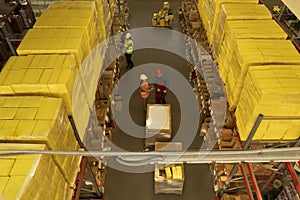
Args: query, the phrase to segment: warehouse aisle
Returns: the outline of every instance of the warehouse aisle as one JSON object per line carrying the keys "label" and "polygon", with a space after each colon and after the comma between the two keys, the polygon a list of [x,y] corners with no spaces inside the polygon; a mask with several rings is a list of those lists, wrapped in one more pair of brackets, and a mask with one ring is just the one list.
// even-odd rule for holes
{"label": "warehouse aisle", "polygon": [[[125,173],[108,167],[105,184],[105,200],[164,200],[209,200],[214,199],[214,195],[212,183],[213,182],[208,165],[185,165],[185,182],[183,196],[174,195],[154,194],[154,181],[153,172],[145,173]],[[187,61],[172,53],[157,49],[143,49],[141,50],[136,50],[133,55],[133,60],[136,67],[148,63],[157,63],[169,66],[181,73],[188,80],[189,69]],[[130,28],[151,27],[151,19],[153,12],[157,12],[162,6],[163,1],[159,0],[128,0],[130,9]],[[128,135],[117,127],[112,136],[113,143],[118,147],[128,151],[143,151],[144,145],[144,139],[136,138]],[[145,114],[142,108],[143,103],[138,90],[132,95],[129,106],[131,117],[137,125],[143,126],[145,121]],[[176,134],[180,121],[180,106],[178,101],[172,91],[168,92],[166,100],[172,105],[172,132]],[[174,16],[174,30],[180,31],[181,29],[177,13],[177,9],[180,5],[181,1],[177,0],[170,1]],[[197,135],[189,149],[199,149],[201,142],[201,138]],[[184,41],[175,41],[179,48],[184,48]],[[149,103],[155,103],[153,93],[149,99]],[[123,69],[122,74],[127,73],[129,70]]]}

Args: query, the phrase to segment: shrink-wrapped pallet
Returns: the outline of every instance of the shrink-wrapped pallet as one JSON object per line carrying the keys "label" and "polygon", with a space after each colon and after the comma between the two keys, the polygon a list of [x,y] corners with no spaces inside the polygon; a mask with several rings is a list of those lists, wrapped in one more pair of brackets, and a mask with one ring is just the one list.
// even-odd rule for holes
{"label": "shrink-wrapped pallet", "polygon": [[85,59],[82,64],[82,67],[79,69],[79,73],[81,80],[82,85],[84,90],[84,94],[86,97],[87,102],[89,106],[89,108],[93,108],[94,106],[95,95],[98,83],[100,73],[102,68],[102,64],[96,63],[98,61],[93,58],[97,55],[88,55]]}
{"label": "shrink-wrapped pallet", "polygon": [[[78,150],[79,148],[72,128],[63,105],[62,99],[58,98],[36,97],[25,96],[23,97],[0,97],[0,141],[9,143],[18,141],[20,143],[33,143],[46,144],[48,149],[53,150]],[[69,184],[73,184],[78,170],[80,157],[65,156],[53,155],[54,160]]]}
{"label": "shrink-wrapped pallet", "polygon": [[85,0],[81,1],[73,0],[68,0],[66,1],[62,1],[53,3],[51,6],[53,6],[57,8],[61,7],[65,8],[69,8],[73,9],[74,8],[81,9],[81,4],[83,4],[83,2],[90,2],[94,3],[96,11],[97,11],[98,22],[100,27],[101,33],[101,41],[103,41],[107,39],[105,22],[107,18],[111,18],[108,6],[108,4],[106,1],[98,0]]}
{"label": "shrink-wrapped pallet", "polygon": [[27,33],[17,49],[17,53],[20,55],[45,54],[71,54],[75,55],[76,61],[78,66],[80,66],[85,57],[89,54],[91,50],[88,42],[86,32],[82,29],[30,29]]}
{"label": "shrink-wrapped pallet", "polygon": [[[249,66],[265,65],[278,64],[300,64],[300,56],[299,54],[291,42],[286,40],[263,40],[241,39],[237,39],[234,45],[227,47],[232,49],[230,54],[226,55],[220,65],[222,65],[222,62],[227,63],[227,69],[228,73],[222,76],[225,83],[225,88],[229,103],[230,109],[233,109],[237,106],[240,95]],[[219,66],[221,70],[225,65]]]}
{"label": "shrink-wrapped pallet", "polygon": [[34,28],[45,29],[84,29],[88,38],[91,49],[93,49],[100,41],[99,37],[100,35],[100,26],[97,27],[97,24],[95,12],[93,9],[86,10],[84,9],[80,10],[76,9],[51,9],[51,8],[44,11],[40,17],[39,17],[34,25]]}
{"label": "shrink-wrapped pallet", "polygon": [[[300,115],[300,106],[299,102],[300,92],[300,65],[270,65],[268,66],[251,66],[247,74],[241,95],[240,100],[235,113],[237,122],[237,126],[240,134],[241,140],[245,141],[247,138],[259,114],[262,114],[266,117],[276,118],[281,117],[287,120],[263,120],[260,125],[255,134],[253,140],[292,140],[297,139],[300,135],[300,120],[298,120]],[[292,119],[297,117],[298,119]]]}
{"label": "shrink-wrapped pallet", "polygon": [[85,90],[83,84],[82,84],[80,79],[76,79],[74,84],[73,99],[73,117],[76,124],[76,127],[79,135],[82,141],[84,140],[84,137],[86,129],[87,128],[90,116],[90,110],[88,102],[88,98],[86,94],[85,95]]}
{"label": "shrink-wrapped pallet", "polygon": [[[1,164],[0,167],[0,199],[18,199],[22,200],[33,199],[44,199],[48,200],[53,199],[58,200],[62,200],[66,199],[66,192],[68,188],[68,184],[65,181],[63,176],[51,156],[38,154],[36,155],[10,156],[2,157],[0,159]],[[0,143],[0,149],[7,150],[48,150],[45,144],[24,144],[14,143],[8,144]]]}
{"label": "shrink-wrapped pallet", "polygon": [[[274,20],[238,20],[236,21],[230,21],[226,22],[226,29],[224,32],[224,36],[222,40],[222,46],[220,46],[220,52],[218,52],[218,46],[214,46],[216,47],[214,51],[216,55],[215,55],[219,64],[219,69],[221,77],[225,80],[226,79],[226,75],[229,71],[230,64],[228,62],[231,60],[226,60],[225,56],[232,56],[232,51],[237,49],[232,48],[237,45],[236,44],[237,39],[263,39],[282,40],[286,39],[287,35]],[[271,32],[267,35],[266,32]]]}
{"label": "shrink-wrapped pallet", "polygon": [[[228,35],[225,30],[226,30],[226,23],[239,20],[241,22],[245,20],[271,20],[272,16],[269,11],[264,5],[252,4],[223,4],[221,10],[219,23],[216,28],[212,42],[212,48],[214,56],[217,57],[224,37],[224,34]],[[273,22],[269,22],[274,26]],[[273,32],[267,32],[271,34]],[[264,34],[267,35],[269,34]]]}
{"label": "shrink-wrapped pallet", "polygon": [[212,44],[213,39],[215,30],[216,30],[218,25],[219,25],[220,20],[221,6],[225,4],[256,4],[259,2],[256,0],[204,0],[203,4],[202,2],[198,3],[198,7],[199,11],[201,17],[205,28],[209,43]]}
{"label": "shrink-wrapped pallet", "polygon": [[[30,55],[26,56],[12,56],[5,65],[2,72],[0,74],[0,95],[44,95],[63,98],[64,104],[66,108],[68,115],[72,115],[72,96],[74,81],[78,71],[76,64],[75,57],[72,55]],[[17,74],[17,78],[15,78]]]}

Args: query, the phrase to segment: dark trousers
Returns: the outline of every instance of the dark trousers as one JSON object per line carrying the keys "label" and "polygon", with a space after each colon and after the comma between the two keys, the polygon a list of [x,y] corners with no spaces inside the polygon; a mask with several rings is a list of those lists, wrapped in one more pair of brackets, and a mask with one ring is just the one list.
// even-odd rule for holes
{"label": "dark trousers", "polygon": [[166,99],[165,101],[166,92],[165,94],[162,90],[158,92],[158,91],[155,92],[155,96],[156,104],[166,104]]}
{"label": "dark trousers", "polygon": [[129,54],[125,53],[126,60],[127,62],[127,66],[128,68],[132,68],[134,64],[133,63],[131,59],[132,55],[133,54]]}
{"label": "dark trousers", "polygon": [[143,104],[145,112],[147,110],[148,98],[144,98],[146,99],[143,99]]}

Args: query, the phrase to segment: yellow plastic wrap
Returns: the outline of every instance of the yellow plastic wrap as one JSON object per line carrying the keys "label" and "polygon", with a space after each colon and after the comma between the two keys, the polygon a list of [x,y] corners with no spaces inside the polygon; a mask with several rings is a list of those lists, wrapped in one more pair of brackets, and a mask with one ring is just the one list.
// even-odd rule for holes
{"label": "yellow plastic wrap", "polygon": [[300,116],[300,104],[299,100],[300,94],[300,65],[271,65],[267,66],[251,66],[247,74],[239,103],[236,110],[236,117],[238,129],[242,140],[246,140],[259,114],[262,114],[267,117],[280,117],[291,118],[290,120],[263,120],[256,133],[253,139],[256,140],[292,140],[297,139],[300,135],[300,120],[291,120],[293,118]]}
{"label": "yellow plastic wrap", "polygon": [[[36,199],[54,199],[56,200],[65,199],[65,187],[66,183],[62,175],[56,165],[51,156],[45,155],[26,155],[24,156],[19,156],[1,157],[0,160],[1,163],[0,168],[0,199],[21,199],[19,200]],[[47,150],[46,145],[40,144],[19,144],[14,143],[8,144],[0,143],[0,149],[15,150]],[[53,194],[55,194],[55,198],[53,198]]]}
{"label": "yellow plastic wrap", "polygon": [[[282,30],[276,22],[272,20],[239,20],[237,21],[228,21],[226,26],[226,30],[223,41],[220,51],[219,55],[216,55],[219,66],[220,73],[223,80],[226,80],[230,69],[229,67],[231,62],[238,62],[233,60],[229,59],[233,57],[232,52],[237,49],[233,47],[237,46],[236,45],[236,39],[261,39],[282,40],[287,38],[286,33]],[[270,34],[265,34],[265,32],[270,32]],[[217,51],[214,52],[217,54]],[[229,56],[227,57],[224,56]]]}
{"label": "yellow plastic wrap", "polygon": [[95,15],[95,11],[91,9],[88,10],[84,9],[80,10],[72,9],[48,9],[43,11],[42,15],[38,18],[34,25],[34,28],[47,29],[74,29],[72,28],[79,29],[84,29],[88,37],[91,49],[93,49],[100,41],[99,36],[100,30],[97,26],[96,16]]}
{"label": "yellow plastic wrap", "polygon": [[86,95],[87,102],[89,106],[89,108],[93,108],[94,106],[95,95],[97,88],[99,76],[102,66],[102,61],[100,65],[95,63],[92,55],[88,55],[82,64],[82,66],[79,71],[80,77],[82,81],[81,83],[82,83],[85,95]]}
{"label": "yellow plastic wrap", "polygon": [[[214,56],[217,57],[219,53],[220,47],[222,45],[223,37],[224,39],[224,34],[228,35],[229,34],[225,31],[226,29],[226,23],[233,21],[239,20],[241,22],[245,20],[249,21],[250,20],[271,20],[272,16],[269,11],[264,5],[252,4],[223,4],[221,7],[220,18],[219,23],[216,28],[214,34],[214,36],[212,42],[212,48]],[[273,32],[269,31],[265,31],[269,33],[268,34],[264,34],[267,36]],[[270,22],[272,28],[274,26],[274,22]]]}
{"label": "yellow plastic wrap", "polygon": [[80,135],[81,140],[83,140],[86,129],[86,128],[88,125],[88,123],[90,115],[90,111],[89,106],[87,100],[87,98],[85,94],[85,90],[82,84],[80,79],[76,79],[74,85],[73,97],[77,97],[73,99],[73,117],[76,124],[76,127],[78,131],[79,137]]}
{"label": "yellow plastic wrap", "polygon": [[[6,114],[0,115],[0,123],[1,127],[0,132],[0,141],[11,142],[18,141],[22,143],[35,143],[46,144],[48,149],[53,150],[78,150],[79,148],[71,126],[64,108],[63,105],[62,99],[58,98],[34,97],[0,97],[0,102],[2,102],[0,106],[0,112],[4,112],[11,113],[7,116]],[[54,155],[53,158],[64,177],[69,184],[73,184],[78,170],[79,162],[78,157],[76,160],[71,156],[62,156]]]}
{"label": "yellow plastic wrap", "polygon": [[[106,29],[105,22],[107,18],[111,18],[109,10],[108,4],[106,1],[98,0],[82,0],[84,1],[91,2],[95,3],[95,7],[97,12],[98,20],[99,26],[100,24],[101,36],[101,41],[105,41],[108,36],[107,34],[106,36]],[[77,0],[68,0],[63,2],[65,8],[65,5],[66,3],[69,8],[77,8],[81,9],[79,5],[77,5]],[[60,3],[59,1],[58,4]],[[57,7],[59,7],[58,5]]]}
{"label": "yellow plastic wrap", "polygon": [[[238,39],[227,47],[233,53],[226,55],[225,53],[223,58],[219,64],[220,73],[225,83],[225,87],[228,98],[229,104],[231,109],[234,109],[237,105],[244,82],[244,79],[247,73],[249,66],[265,65],[278,64],[300,64],[300,58],[299,54],[291,42],[286,40],[262,40],[242,39]],[[225,71],[224,69],[225,67],[224,63],[228,63]],[[226,72],[224,75],[224,71]]]}
{"label": "yellow plastic wrap", "polygon": [[86,32],[82,29],[30,29],[25,36],[21,43],[17,49],[17,53],[20,55],[45,54],[74,54],[78,65],[79,67],[84,58],[89,54],[91,50],[90,50],[87,38]]}
{"label": "yellow plastic wrap", "polygon": [[[3,74],[0,72],[0,91],[2,91],[1,95],[44,95],[63,98],[68,115],[72,115],[72,94],[75,77],[77,73],[76,63],[75,59],[73,55],[30,55],[28,56],[12,56],[3,68],[7,72]],[[10,80],[10,77],[15,75],[16,73],[21,79]],[[23,62],[23,65],[19,64]]]}
{"label": "yellow plastic wrap", "polygon": [[256,4],[259,2],[256,0],[204,0],[204,3],[198,3],[199,12],[203,22],[206,32],[208,39],[210,44],[212,44],[214,33],[219,25],[221,9],[221,6],[225,4]]}

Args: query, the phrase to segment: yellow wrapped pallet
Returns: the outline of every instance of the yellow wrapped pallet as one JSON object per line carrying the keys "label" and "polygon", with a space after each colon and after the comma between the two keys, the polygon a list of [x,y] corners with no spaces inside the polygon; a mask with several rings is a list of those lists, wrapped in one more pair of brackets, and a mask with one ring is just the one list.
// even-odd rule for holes
{"label": "yellow wrapped pallet", "polygon": [[278,117],[289,118],[291,120],[263,120],[256,132],[253,140],[296,140],[300,135],[300,121],[292,118],[300,118],[300,106],[299,102],[300,92],[300,65],[270,65],[266,66],[252,66],[249,68],[241,95],[239,103],[236,110],[236,116],[237,124],[241,139],[245,142],[259,114],[262,114],[267,117],[278,118]]}
{"label": "yellow wrapped pallet", "polygon": [[[233,44],[227,48],[232,48],[232,55],[226,55],[225,59],[229,59],[228,72],[224,80],[224,76],[222,77],[225,83],[225,87],[228,98],[229,104],[231,109],[234,109],[237,105],[244,82],[244,79],[247,73],[249,66],[263,65],[278,64],[300,64],[300,55],[294,47],[291,41],[283,40],[263,40],[241,39],[237,39],[235,45]],[[221,63],[219,68],[222,68]]]}
{"label": "yellow wrapped pallet", "polygon": [[[235,45],[235,41],[238,39],[266,39],[279,40],[283,40],[287,38],[286,34],[276,22],[272,20],[239,20],[235,21],[230,21],[226,22],[226,29],[221,49],[219,55],[217,55],[217,59],[219,63],[219,67],[221,76],[224,81],[227,77],[226,76],[229,72],[228,64],[229,60],[225,61],[226,57],[223,57],[229,55],[228,59],[232,57],[232,50]],[[217,49],[215,49],[215,53],[218,53]],[[270,32],[270,34],[265,34],[266,32]]]}
{"label": "yellow wrapped pallet", "polygon": [[[27,96],[23,97],[0,97],[0,122],[1,126],[0,133],[0,141],[5,142],[13,142],[17,141],[21,143],[35,143],[46,144],[48,149],[53,150],[78,150],[79,147],[74,134],[63,105],[62,99],[58,98],[34,97]],[[78,158],[74,160],[72,157],[54,155],[53,157],[56,163],[64,177],[69,184],[73,184],[78,170],[79,164]]]}
{"label": "yellow wrapped pallet", "polygon": [[[95,7],[97,11],[99,23],[101,31],[101,37],[102,35],[101,41],[102,41],[106,40],[109,35],[106,35],[106,27],[105,25],[106,19],[111,18],[107,1],[97,0],[84,0],[82,1],[93,2],[95,3]],[[78,8],[77,4],[77,0],[67,0],[65,4],[68,4],[69,7],[74,8],[74,7]],[[58,4],[60,3],[59,1]],[[80,5],[79,8],[80,10]]]}
{"label": "yellow wrapped pallet", "polygon": [[[4,71],[0,73],[0,95],[44,95],[63,98],[68,115],[72,115],[72,96],[74,81],[78,70],[76,67],[76,62],[73,55],[29,55],[27,56],[12,56],[5,65],[3,69]],[[15,78],[17,73],[17,78]]]}
{"label": "yellow wrapped pallet", "polygon": [[[26,155],[22,156],[18,156],[0,157],[0,199],[5,199],[9,200],[12,199],[26,200],[31,199],[62,200],[66,199],[67,185],[64,178],[55,164],[51,156],[45,155]],[[11,150],[46,150],[46,145],[40,144],[18,144],[14,143],[10,144],[0,143],[0,149]]]}
{"label": "yellow wrapped pallet", "polygon": [[82,64],[82,66],[79,71],[80,77],[82,81],[81,82],[83,86],[84,91],[87,101],[89,108],[93,108],[94,106],[95,95],[97,88],[100,71],[101,71],[102,63],[100,65],[95,63],[96,60],[95,60],[93,55],[88,55],[85,59]]}
{"label": "yellow wrapped pallet", "polygon": [[85,31],[81,29],[30,29],[25,36],[21,43],[17,49],[17,53],[20,55],[45,54],[74,54],[78,65],[79,67],[84,58],[89,54],[91,50],[88,43],[87,36]]}
{"label": "yellow wrapped pallet", "polygon": [[48,9],[43,11],[42,15],[38,18],[34,25],[34,28],[45,29],[53,29],[51,28],[58,29],[84,29],[88,38],[91,49],[92,49],[100,42],[99,35],[100,31],[100,27],[97,27],[97,24],[95,14],[93,9],[88,10],[64,9]]}
{"label": "yellow wrapped pallet", "polygon": [[221,6],[224,4],[257,4],[259,0],[204,0],[204,5],[202,6],[201,7],[201,3],[197,5],[200,5],[199,10],[200,15],[202,18],[208,39],[210,44],[212,44],[213,39],[215,30],[216,30],[220,20]]}
{"label": "yellow wrapped pallet", "polygon": [[223,4],[221,8],[220,18],[218,26],[216,28],[212,42],[212,48],[214,56],[217,57],[224,37],[224,34],[228,35],[225,30],[226,30],[226,22],[234,21],[239,20],[239,21],[244,20],[271,20],[272,16],[269,11],[264,5],[252,4]]}
{"label": "yellow wrapped pallet", "polygon": [[76,79],[74,84],[73,99],[73,118],[76,124],[76,127],[79,135],[82,141],[84,139],[84,135],[86,131],[86,127],[87,128],[90,116],[90,108],[88,102],[89,97],[87,96],[86,91],[80,79]]}
{"label": "yellow wrapped pallet", "polygon": [[80,1],[76,1],[71,0],[67,1],[63,1],[53,2],[50,6],[49,5],[50,9],[64,9],[81,10],[83,9],[88,10],[92,9],[95,13],[97,21],[97,26],[98,26],[101,33],[100,38],[100,42],[102,42],[106,37],[104,22],[103,17],[103,9],[99,8],[95,2],[91,0],[91,1],[86,0]]}

